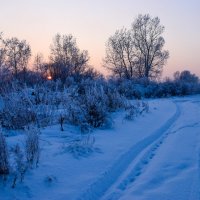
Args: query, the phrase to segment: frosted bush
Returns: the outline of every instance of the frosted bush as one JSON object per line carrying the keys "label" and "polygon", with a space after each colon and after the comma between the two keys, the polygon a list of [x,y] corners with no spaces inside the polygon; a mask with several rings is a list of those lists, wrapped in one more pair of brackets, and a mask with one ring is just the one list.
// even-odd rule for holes
{"label": "frosted bush", "polygon": [[32,105],[31,101],[23,96],[22,93],[11,93],[4,98],[5,105],[4,103],[4,108],[1,112],[0,116],[1,116],[3,126],[8,127],[6,128],[18,129],[23,128],[26,124],[36,122],[36,114],[34,110],[32,109]]}
{"label": "frosted bush", "polygon": [[120,108],[123,108],[125,105],[126,100],[124,96],[120,95],[120,94],[115,86],[110,84],[111,85],[108,85],[105,89],[105,93],[107,97],[107,101],[108,111],[115,111]]}
{"label": "frosted bush", "polygon": [[73,141],[68,144],[66,149],[67,151],[68,152],[72,154],[75,158],[86,157],[87,157],[92,153],[97,150],[94,146],[95,140],[94,136],[93,138],[90,134],[83,136],[80,138]]}
{"label": "frosted bush", "polygon": [[138,101],[133,103],[128,103],[125,109],[126,110],[125,119],[130,120],[136,119],[135,118],[139,115],[143,115],[141,114],[149,112],[149,106],[147,102],[142,101]]}
{"label": "frosted bush", "polygon": [[27,170],[27,166],[28,167],[25,161],[24,154],[24,153],[21,149],[21,148],[17,143],[16,146],[15,146],[13,151],[14,155],[13,173],[14,177],[13,175],[12,187],[13,189],[16,185],[18,179],[21,183],[24,179],[24,177]]}
{"label": "frosted bush", "polygon": [[9,174],[9,166],[8,153],[6,141],[2,131],[0,127],[0,175],[5,175]]}
{"label": "frosted bush", "polygon": [[81,106],[80,102],[76,101],[75,99],[71,99],[71,101],[69,105],[67,105],[66,112],[67,110],[66,119],[69,123],[70,123],[74,125],[80,125],[86,121],[86,119],[84,117],[84,111],[82,107]]}
{"label": "frosted bush", "polygon": [[81,129],[85,129],[85,130],[89,128],[89,126],[96,128],[102,126],[107,123],[108,117],[108,110],[107,97],[102,86],[98,86],[94,84],[91,85],[84,85],[80,87],[69,96],[71,97],[67,100],[71,103],[70,104],[66,106],[66,110],[67,114],[66,115],[67,121],[75,125],[77,125],[81,127]]}
{"label": "frosted bush", "polygon": [[0,112],[0,118],[4,127],[12,129],[21,129],[25,127],[26,125],[35,123],[39,126],[46,126],[52,122],[54,121],[53,114],[54,114],[54,110],[58,108],[58,104],[59,104],[55,98],[59,98],[62,99],[61,95],[55,96],[58,94],[51,91],[47,92],[49,90],[41,87],[42,91],[38,95],[39,88],[36,90],[34,90],[26,88],[14,89],[10,92],[4,95],[4,107]]}
{"label": "frosted bush", "polygon": [[28,126],[30,127],[26,127],[25,131],[26,133],[25,146],[25,150],[26,160],[29,166],[38,165],[39,161],[40,154],[39,137],[40,132],[39,129],[33,126]]}
{"label": "frosted bush", "polygon": [[104,92],[103,87],[99,87],[95,86],[87,90],[83,100],[83,106],[85,110],[85,117],[87,122],[93,127],[99,127],[105,124],[107,120],[108,115],[107,104],[107,97]]}

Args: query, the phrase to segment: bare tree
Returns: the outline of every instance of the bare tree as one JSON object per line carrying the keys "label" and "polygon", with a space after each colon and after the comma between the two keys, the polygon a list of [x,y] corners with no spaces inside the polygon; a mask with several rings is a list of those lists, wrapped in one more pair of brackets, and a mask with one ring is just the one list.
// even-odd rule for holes
{"label": "bare tree", "polygon": [[49,70],[51,66],[50,64],[45,62],[44,57],[42,53],[37,53],[34,58],[33,68],[35,73],[34,74],[41,78],[48,79],[50,77],[51,79],[51,77],[47,75],[50,75],[49,72]]}
{"label": "bare tree", "polygon": [[44,57],[42,53],[37,53],[34,58],[34,65],[33,63],[34,69],[35,71],[41,73],[43,71]]}
{"label": "bare tree", "polygon": [[7,59],[7,44],[4,38],[3,37],[3,33],[0,33],[0,82],[2,83],[6,83],[4,82],[10,80],[11,76],[11,73],[8,66],[7,65],[6,61]]}
{"label": "bare tree", "polygon": [[6,46],[3,38],[3,34],[1,31],[0,36],[0,68],[2,68],[5,64],[6,50]]}
{"label": "bare tree", "polygon": [[153,18],[152,19],[150,15],[146,14],[147,15],[139,15],[133,23],[132,26],[132,33],[135,49],[135,53],[137,58],[139,62],[141,62],[139,65],[140,69],[144,72],[144,77],[149,78],[154,78],[158,77],[161,73],[164,65],[169,56],[169,55],[168,51],[163,50],[163,49],[165,42],[164,38],[162,36],[163,30],[164,32],[164,28],[165,27],[160,24],[160,19],[157,17]]}
{"label": "bare tree", "polygon": [[0,33],[0,84],[4,84],[6,80],[7,80],[10,78],[9,74],[10,76],[10,72],[6,64],[6,44],[4,39],[3,38],[3,33]]}
{"label": "bare tree", "polygon": [[27,65],[30,57],[31,55],[31,49],[29,45],[25,40],[20,40],[16,38],[13,38],[5,40],[6,48],[6,64],[13,72],[15,77],[17,78],[19,72],[22,71],[25,79],[25,73],[27,69]]}
{"label": "bare tree", "polygon": [[135,62],[134,48],[133,41],[131,36],[131,32],[129,30],[122,28],[124,29],[118,30],[116,31],[114,35],[109,38],[107,43],[106,50],[106,56],[104,60],[104,66],[108,68],[110,70],[116,75],[120,77],[130,78],[134,76],[134,60]]}
{"label": "bare tree", "polygon": [[148,78],[157,78],[161,73],[164,65],[169,55],[168,51],[164,51],[163,47],[165,43],[164,38],[161,36],[164,30],[164,26],[160,25],[160,21],[158,17],[152,18],[148,15],[139,15],[133,23],[131,30],[123,29],[116,31],[116,33],[108,39],[106,50],[106,56],[104,60],[104,65],[115,75],[121,77],[130,78],[134,77],[141,78],[143,77]]}
{"label": "bare tree", "polygon": [[84,72],[87,65],[89,59],[88,52],[84,50],[85,51],[82,51],[77,47],[76,40],[72,35],[63,35],[57,34],[54,38],[53,43],[51,46],[51,53],[50,58],[52,65],[51,63],[50,71],[54,79],[61,78],[65,79],[67,76],[71,75],[80,74]]}

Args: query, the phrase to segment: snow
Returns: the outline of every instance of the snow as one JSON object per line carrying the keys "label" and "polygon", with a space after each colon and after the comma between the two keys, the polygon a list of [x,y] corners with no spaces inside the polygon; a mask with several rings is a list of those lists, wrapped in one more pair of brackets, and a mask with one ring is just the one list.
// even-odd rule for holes
{"label": "snow", "polygon": [[[200,106],[199,102],[193,101],[185,101],[179,102],[182,112],[180,116],[174,123],[170,130],[165,134],[166,136],[163,141],[163,144],[157,146],[157,149],[148,150],[150,154],[154,154],[153,158],[151,162],[149,162],[148,167],[144,170],[145,166],[141,166],[140,170],[141,174],[137,179],[136,183],[131,184],[124,194],[123,191],[120,199],[133,199],[141,200],[143,199],[148,200],[153,199],[155,200],[160,199],[164,200],[169,199],[179,199],[184,200],[186,199],[195,200],[199,199],[200,173],[200,133],[199,135],[200,125],[199,117],[200,111],[199,106]],[[149,159],[146,157],[147,161]]]}
{"label": "snow", "polygon": [[[64,132],[61,132],[59,126],[53,126],[43,129],[40,137],[41,147],[41,156],[39,167],[31,170],[25,175],[25,179],[23,183],[18,183],[15,189],[11,189],[8,183],[6,186],[0,185],[0,199],[5,200],[45,199],[54,200],[79,199],[90,200],[101,199],[106,200],[110,199],[114,200],[121,199],[125,200],[133,199],[142,200],[188,199],[195,200],[200,198],[199,192],[200,178],[200,123],[199,119],[200,113],[200,96],[192,96],[188,97],[149,100],[150,111],[132,121],[123,120],[125,113],[121,112],[112,113],[114,122],[112,129],[98,129],[91,133],[95,140],[94,148],[92,152],[86,152],[81,156],[75,158],[72,154],[67,151],[67,146],[72,140],[86,136],[81,136],[77,128],[65,124]],[[23,145],[23,141],[24,137],[23,133],[17,133],[6,138],[10,146],[18,142]]]}

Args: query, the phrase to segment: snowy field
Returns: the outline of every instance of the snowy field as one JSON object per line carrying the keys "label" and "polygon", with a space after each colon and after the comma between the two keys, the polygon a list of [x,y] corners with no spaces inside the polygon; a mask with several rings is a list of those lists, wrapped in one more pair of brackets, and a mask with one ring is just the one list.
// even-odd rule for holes
{"label": "snowy field", "polygon": [[[124,112],[114,113],[112,117],[114,122],[112,128],[108,129],[99,129],[92,132],[90,137],[86,136],[81,136],[79,132],[76,128],[68,126],[64,126],[64,132],[59,131],[59,126],[54,126],[43,129],[40,137],[41,155],[39,167],[28,171],[26,175],[23,183],[18,183],[13,190],[8,183],[6,184],[0,183],[0,200],[23,200],[27,199],[40,200],[72,200],[76,199],[89,200],[101,199],[104,200],[130,200],[134,199],[139,200],[200,200],[200,96],[192,96],[188,97],[149,100],[149,112],[131,121],[124,120]],[[23,133],[15,133],[5,139],[10,146],[16,143],[23,145]],[[69,151],[69,145],[80,146],[73,151]],[[78,140],[82,139],[82,143]]]}

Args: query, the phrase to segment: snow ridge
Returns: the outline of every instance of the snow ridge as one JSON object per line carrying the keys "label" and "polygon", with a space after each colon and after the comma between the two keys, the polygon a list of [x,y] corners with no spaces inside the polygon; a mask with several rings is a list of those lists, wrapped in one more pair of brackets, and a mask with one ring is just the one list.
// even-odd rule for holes
{"label": "snow ridge", "polygon": [[179,117],[180,115],[180,108],[178,104],[174,100],[174,102],[176,106],[176,111],[174,115],[172,117],[168,119],[166,123],[164,124],[156,131],[136,144],[135,144],[126,152],[121,156],[116,161],[108,170],[103,173],[99,179],[98,179],[92,184],[90,186],[78,199],[79,200],[86,200],[84,199],[91,200],[95,200],[100,199],[111,186],[112,185],[116,182],[119,177],[128,167],[139,154],[145,149],[165,134],[165,133]]}

